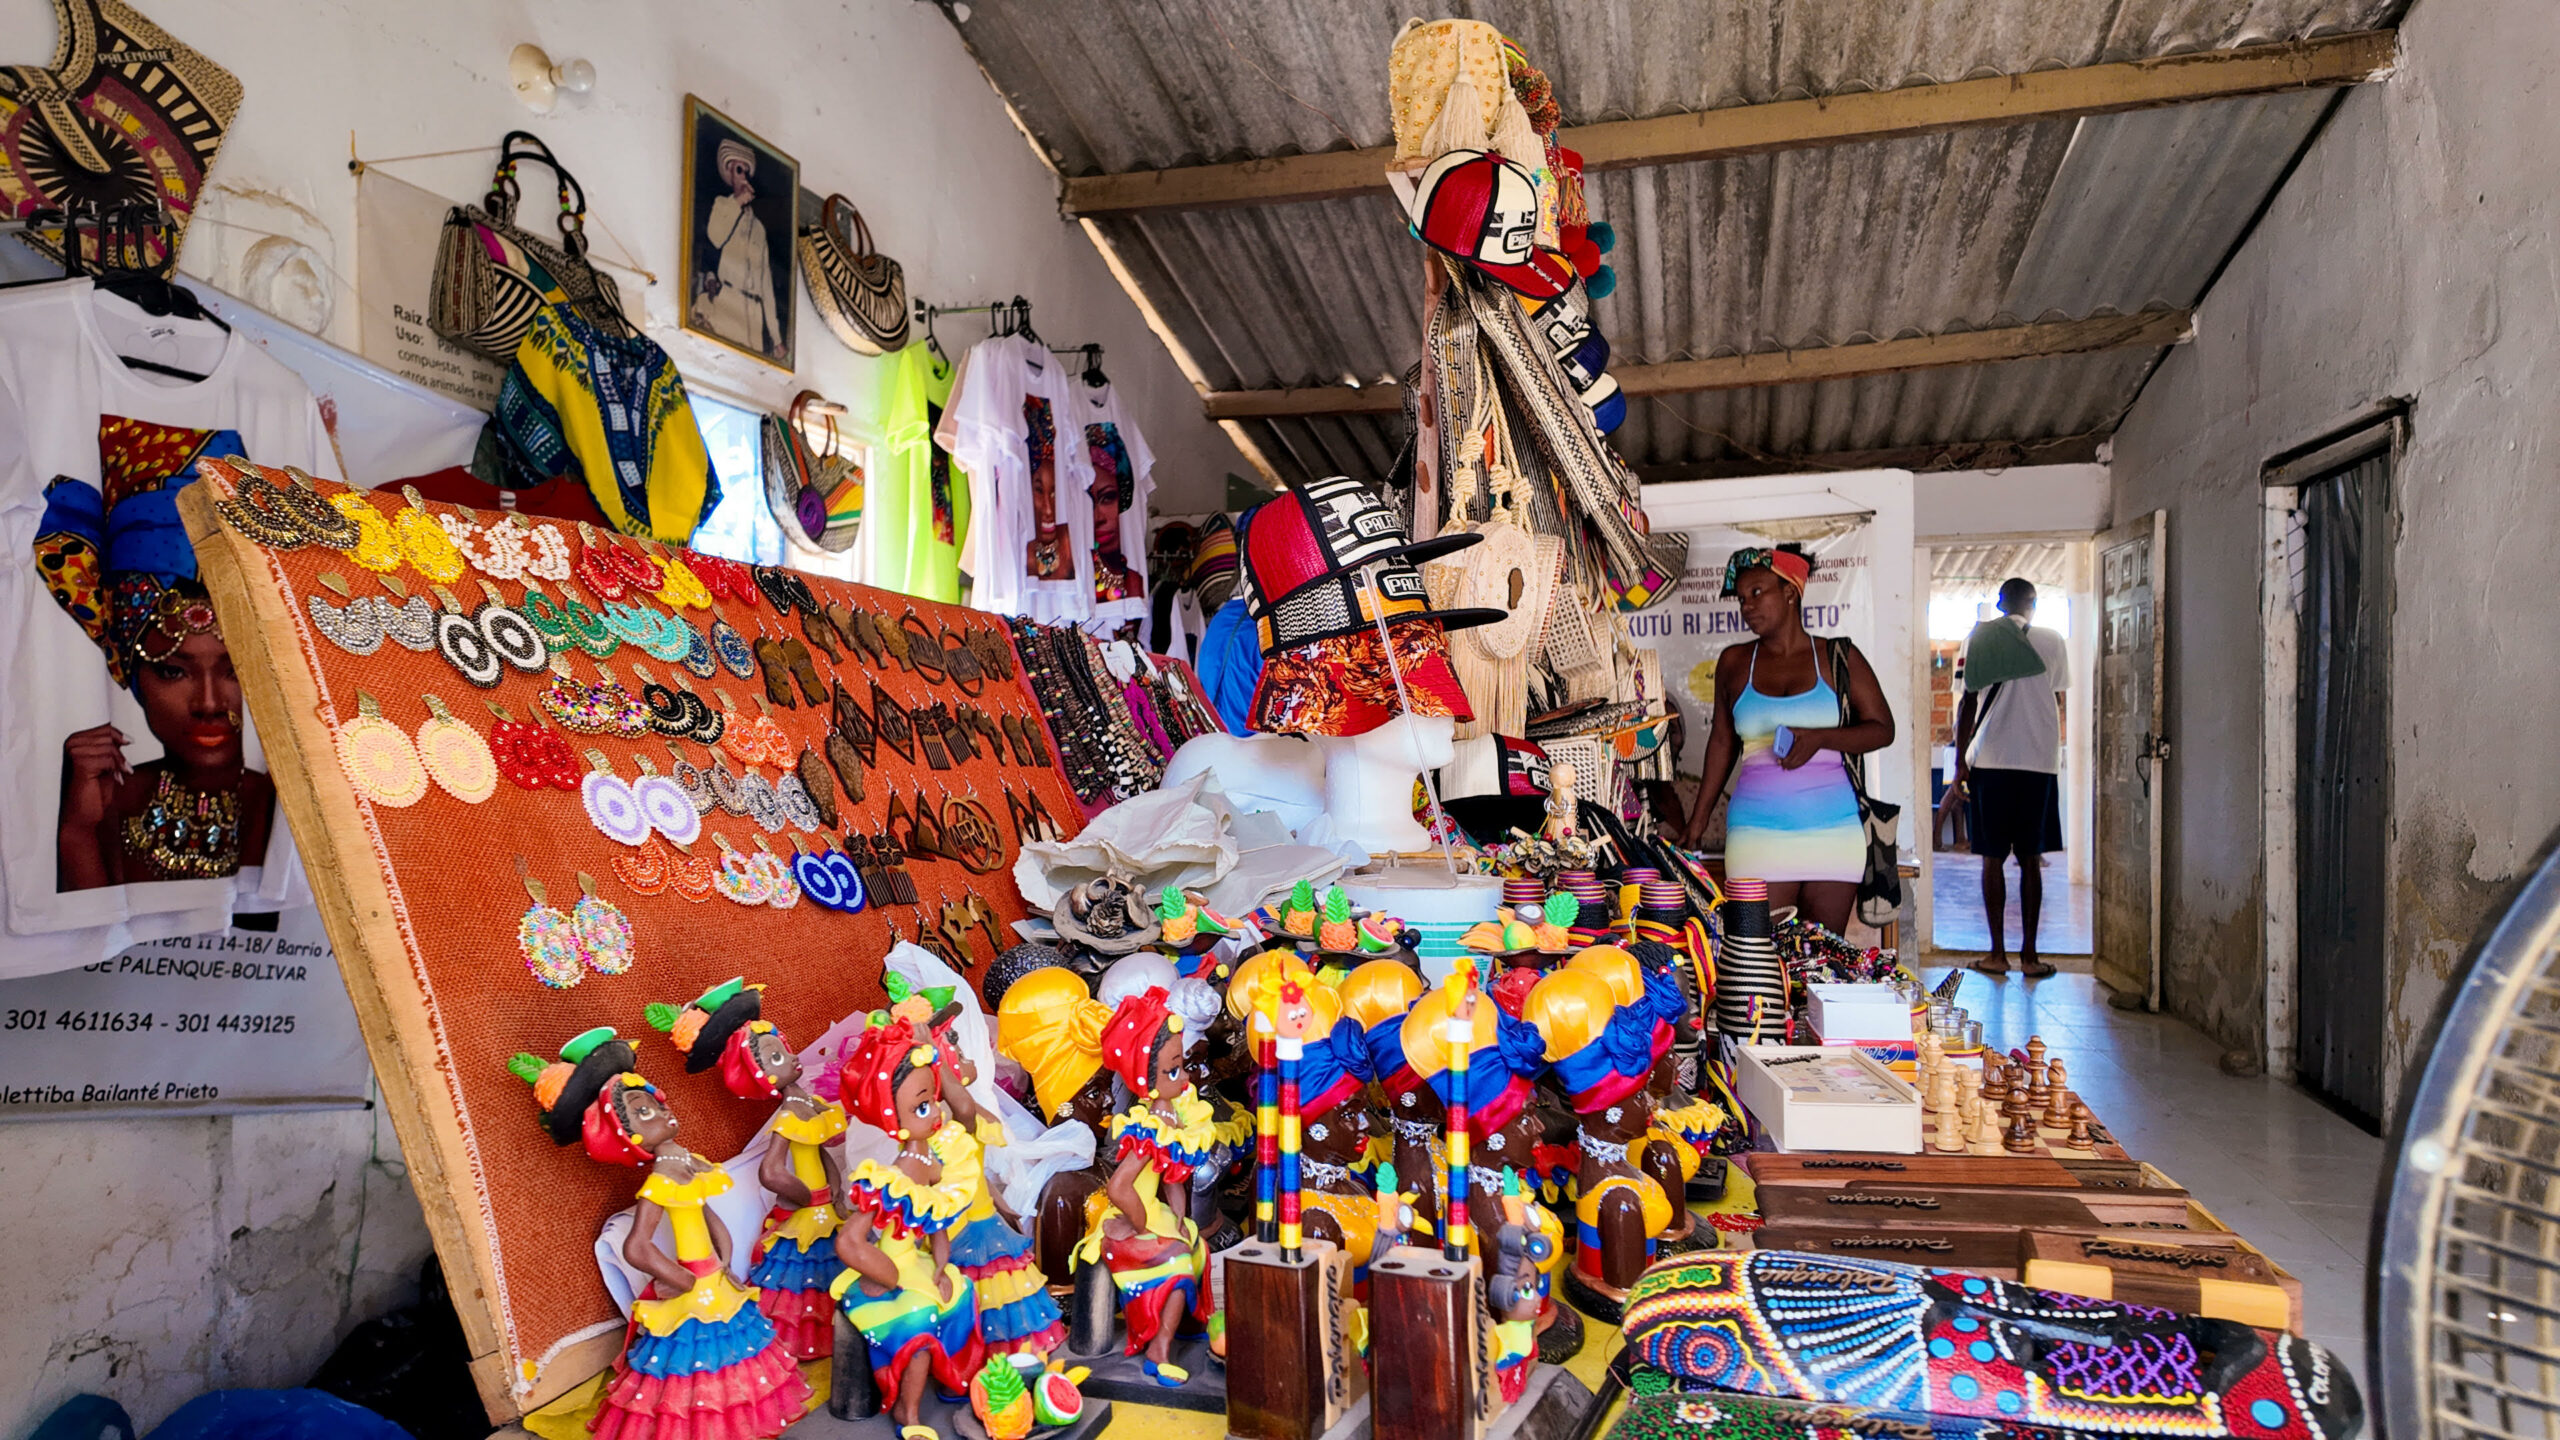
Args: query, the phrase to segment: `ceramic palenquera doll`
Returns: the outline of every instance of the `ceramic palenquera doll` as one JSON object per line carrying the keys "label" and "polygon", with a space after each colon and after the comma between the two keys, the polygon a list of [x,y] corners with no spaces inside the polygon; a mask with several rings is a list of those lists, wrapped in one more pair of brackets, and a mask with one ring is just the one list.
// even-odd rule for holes
{"label": "ceramic palenquera doll", "polygon": [[[968,1185],[971,1197],[950,1244],[951,1261],[969,1278],[975,1291],[980,1334],[987,1354],[999,1357],[1019,1353],[1043,1359],[1063,1342],[1067,1331],[1033,1254],[1033,1244],[1000,1216],[984,1171],[984,1150],[1007,1143],[1002,1121],[978,1105],[968,1087],[976,1083],[979,1073],[944,1028],[959,1009],[946,1001],[929,1019],[942,1070],[941,1093],[952,1120],[932,1142],[947,1186]],[[892,971],[883,978],[896,1015],[913,1012],[937,993],[915,994],[904,977]]]}
{"label": "ceramic palenquera doll", "polygon": [[1166,992],[1152,989],[1121,1001],[1099,1039],[1104,1063],[1129,1091],[1133,1103],[1111,1123],[1113,1170],[1104,1194],[1108,1202],[1077,1251],[1079,1261],[1099,1260],[1108,1268],[1121,1298],[1127,1353],[1140,1355],[1143,1370],[1160,1385],[1175,1388],[1189,1379],[1189,1371],[1171,1362],[1172,1347],[1186,1318],[1196,1318],[1206,1305],[1203,1280],[1208,1255],[1195,1222],[1166,1202],[1163,1191],[1183,1186],[1214,1143],[1215,1117],[1182,1073],[1181,1017],[1171,1011]]}
{"label": "ceramic palenquera doll", "polygon": [[[556,1144],[581,1143],[592,1160],[649,1168],[622,1256],[653,1280],[634,1307],[625,1350],[616,1360],[590,1429],[601,1440],[761,1440],[779,1435],[808,1408],[809,1389],[764,1315],[727,1271],[731,1237],[706,1202],[730,1188],[727,1173],[680,1144],[678,1120],[656,1087],[634,1071],[635,1053],[606,1026],[572,1038],[553,1064],[519,1052],[509,1069],[532,1084],[542,1123]],[[673,1232],[675,1254],[670,1257],[655,1241],[662,1216]]]}
{"label": "ceramic palenquera doll", "polygon": [[823,1359],[833,1352],[831,1283],[843,1268],[830,1241],[839,1221],[832,1202],[842,1187],[841,1145],[847,1121],[842,1107],[804,1087],[800,1060],[778,1028],[761,1018],[762,987],[733,977],[681,1008],[657,1003],[646,1008],[649,1024],[668,1033],[692,1074],[716,1068],[723,1086],[741,1099],[780,1102],[757,1176],[775,1200],[753,1248],[748,1283],[756,1288],[758,1306],[773,1323],[784,1350],[797,1360]]}
{"label": "ceramic palenquera doll", "polygon": [[996,1015],[996,1052],[1022,1067],[1031,1076],[1035,1106],[1044,1123],[1080,1123],[1094,1135],[1096,1161],[1092,1167],[1060,1173],[1047,1180],[1026,1223],[1032,1230],[1040,1267],[1053,1283],[1066,1283],[1071,1277],[1073,1251],[1086,1231],[1088,1204],[1101,1192],[1108,1165],[1108,1128],[1113,1112],[1112,1077],[1102,1064],[1098,1044],[1112,1009],[1094,1000],[1086,981],[1066,967],[1052,967],[1026,973],[1004,991]]}
{"label": "ceramic palenquera doll", "polygon": [[1381,1204],[1394,1205],[1393,1197],[1383,1199],[1354,1172],[1366,1155],[1373,1124],[1367,1094],[1369,1063],[1364,1033],[1358,1023],[1342,1014],[1342,996],[1334,987],[1318,984],[1302,987],[1308,1014],[1298,1071],[1302,1136],[1302,1205],[1308,1235],[1334,1244],[1351,1260],[1355,1297],[1365,1300],[1368,1269],[1379,1253],[1380,1234],[1395,1235],[1396,1225],[1381,1225]]}
{"label": "ceramic palenquera doll", "polygon": [[939,1051],[906,1017],[883,1019],[863,1031],[845,1060],[839,1088],[851,1117],[888,1133],[901,1147],[890,1164],[866,1158],[847,1179],[835,1247],[846,1269],[835,1281],[834,1294],[852,1325],[866,1340],[879,1389],[904,1440],[935,1440],[935,1432],[919,1423],[922,1400],[929,1377],[946,1392],[964,1393],[983,1359],[973,1286],[950,1259],[952,1233],[968,1208],[978,1174],[949,1175],[933,1142],[956,1130],[943,1103]]}
{"label": "ceramic palenquera doll", "polygon": [[1568,1294],[1584,1312],[1614,1324],[1625,1291],[1654,1257],[1657,1237],[1674,1224],[1676,1205],[1660,1183],[1629,1157],[1629,1146],[1648,1132],[1652,1113],[1643,1088],[1655,1061],[1652,1014],[1647,1006],[1617,1007],[1608,984],[1592,973],[1567,966],[1543,978],[1523,1003],[1524,1018],[1544,1036],[1553,1079],[1580,1118],[1581,1161],[1575,1202],[1578,1247],[1566,1280]]}
{"label": "ceramic palenquera doll", "polygon": [[1627,949],[1641,970],[1643,989],[1653,1005],[1657,1021],[1668,1020],[1673,1027],[1672,1050],[1657,1061],[1647,1087],[1656,1111],[1651,1136],[1665,1140],[1678,1161],[1683,1184],[1694,1178],[1716,1135],[1730,1119],[1725,1108],[1694,1094],[1681,1081],[1683,1055],[1695,1045],[1703,1021],[1702,1012],[1692,1007],[1682,976],[1687,960],[1677,947],[1660,941],[1638,940]]}
{"label": "ceramic palenquera doll", "polygon": [[[1676,1027],[1686,1010],[1676,983],[1664,971],[1657,982],[1631,951],[1611,943],[1587,947],[1573,956],[1566,968],[1593,974],[1607,985],[1624,1024],[1636,1029],[1649,1020],[1651,1060],[1644,1081],[1643,1102],[1650,1113],[1676,1085]],[[1693,1233],[1695,1222],[1684,1203],[1687,1183],[1698,1167],[1698,1150],[1662,1125],[1657,1111],[1644,1135],[1630,1145],[1629,1158],[1674,1200],[1670,1225],[1656,1239],[1664,1244],[1686,1241]]]}

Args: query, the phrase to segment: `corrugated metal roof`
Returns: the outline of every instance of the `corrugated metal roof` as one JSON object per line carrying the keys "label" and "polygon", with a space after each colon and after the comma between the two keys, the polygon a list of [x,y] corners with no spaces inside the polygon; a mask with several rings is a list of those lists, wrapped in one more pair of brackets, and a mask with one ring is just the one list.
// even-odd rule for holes
{"label": "corrugated metal roof", "polygon": [[[2318,91],[1594,175],[1590,208],[1617,229],[1617,291],[1594,306],[1621,365],[2194,303],[2331,100]],[[1495,0],[1447,10],[1496,24],[1548,73],[1570,125],[2305,38],[2377,25],[2397,0],[1719,0]],[[976,0],[960,33],[1064,175],[1118,172],[1388,143],[1386,56],[1409,3],[1351,0]],[[1371,382],[1399,374],[1419,356],[1421,251],[1383,191],[1371,197],[1211,211],[1137,213],[1099,222],[1175,334],[1218,389]],[[1635,465],[2109,432],[2158,357],[2135,351],[1635,402],[1615,441]],[[1404,428],[1394,416],[1254,422],[1283,471],[1377,475],[1391,462]]]}
{"label": "corrugated metal roof", "polygon": [[2053,542],[2019,542],[1969,546],[1932,547],[1932,581],[1939,589],[1959,589],[1974,585],[1996,587],[2012,577],[2021,577],[2046,588],[2066,584],[2067,556],[2063,545]]}

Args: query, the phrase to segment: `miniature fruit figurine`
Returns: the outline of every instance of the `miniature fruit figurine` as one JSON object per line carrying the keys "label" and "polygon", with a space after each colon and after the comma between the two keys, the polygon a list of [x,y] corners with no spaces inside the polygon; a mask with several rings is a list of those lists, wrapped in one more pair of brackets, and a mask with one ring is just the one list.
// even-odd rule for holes
{"label": "miniature fruit figurine", "polygon": [[1333,951],[1348,951],[1357,948],[1358,931],[1352,917],[1350,900],[1346,890],[1338,885],[1327,889],[1324,905],[1324,916],[1318,939],[1320,948]]}
{"label": "miniature fruit figurine", "polygon": [[1380,912],[1374,912],[1357,921],[1358,949],[1364,953],[1383,954],[1400,948],[1404,922]]}
{"label": "miniature fruit figurine", "polygon": [[1053,1368],[1038,1376],[1031,1386],[1037,1423],[1044,1428],[1072,1425],[1082,1414],[1085,1402],[1075,1382],[1066,1374]]}
{"label": "miniature fruit figurine", "polygon": [[985,1427],[992,1440],[1022,1440],[1033,1429],[1036,1407],[1021,1375],[1005,1357],[991,1357],[969,1385],[970,1408]]}
{"label": "miniature fruit figurine", "polygon": [[1162,890],[1156,909],[1164,941],[1177,946],[1189,943],[1199,933],[1198,907],[1189,903],[1176,887],[1168,886]]}
{"label": "miniature fruit figurine", "polygon": [[1294,935],[1309,935],[1316,929],[1318,922],[1314,889],[1309,881],[1302,879],[1295,884],[1279,916],[1282,930]]}
{"label": "miniature fruit figurine", "polygon": [[1580,910],[1579,901],[1571,893],[1559,892],[1548,897],[1536,932],[1538,949],[1549,951],[1562,951],[1572,948],[1571,927],[1579,917]]}

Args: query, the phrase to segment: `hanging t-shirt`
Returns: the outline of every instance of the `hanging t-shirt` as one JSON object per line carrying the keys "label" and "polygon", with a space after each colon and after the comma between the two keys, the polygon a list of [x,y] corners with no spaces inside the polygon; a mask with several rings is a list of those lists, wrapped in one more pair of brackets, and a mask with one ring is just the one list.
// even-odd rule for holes
{"label": "hanging t-shirt", "polygon": [[1113,385],[1092,386],[1077,380],[1069,387],[1075,396],[1071,408],[1081,424],[1092,473],[1087,489],[1092,529],[1094,609],[1086,624],[1099,632],[1147,616],[1146,579],[1148,516],[1152,488],[1152,453],[1142,434],[1124,413]]}
{"label": "hanging t-shirt", "polygon": [[[183,536],[168,543],[169,495],[191,479],[196,456],[229,451],[335,480],[343,473],[318,408],[304,382],[252,341],[205,322],[153,316],[81,279],[0,294],[0,716],[0,890],[6,893],[0,976],[36,974],[95,962],[144,940],[219,929],[237,901],[255,909],[308,896],[287,827],[278,821],[264,855],[242,855],[237,877],[156,881],[59,891],[56,860],[66,739],[111,724],[126,738],[123,761],[138,768],[165,753],[134,695],[118,682],[98,641],[47,587],[35,546],[51,500],[57,517],[95,514],[102,543],[176,560]],[[204,377],[189,381],[129,367],[120,356],[142,358]],[[243,737],[248,768],[265,768],[252,730]]]}
{"label": "hanging t-shirt", "polygon": [[926,599],[955,604],[959,601],[962,544],[972,522],[969,482],[949,451],[934,443],[960,369],[924,344],[912,344],[886,358],[880,367],[879,443],[871,492],[864,578],[873,585]]}
{"label": "hanging t-shirt", "polygon": [[1057,624],[1081,622],[1093,612],[1091,458],[1076,429],[1080,421],[1069,375],[1044,346],[1018,336],[1001,336],[972,347],[935,438],[968,474],[973,516],[962,561],[973,577],[972,606]]}

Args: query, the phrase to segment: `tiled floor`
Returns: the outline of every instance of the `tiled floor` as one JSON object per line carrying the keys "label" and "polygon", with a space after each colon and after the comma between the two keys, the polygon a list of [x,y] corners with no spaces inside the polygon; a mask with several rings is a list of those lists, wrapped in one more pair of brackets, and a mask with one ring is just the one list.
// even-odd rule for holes
{"label": "tiled floor", "polygon": [[[1986,952],[1991,948],[1981,899],[1981,858],[1966,853],[1942,851],[1935,853],[1932,870],[1934,948],[1941,951]],[[2047,857],[2038,939],[2040,952],[2050,956],[2089,955],[2093,948],[2093,886],[2068,882],[2065,857],[2058,853]],[[2010,955],[2016,956],[2023,934],[2015,863],[2009,867],[2004,931]]]}
{"label": "tiled floor", "polygon": [[2227,1077],[2216,1066],[2221,1047],[2187,1024],[2167,1016],[2111,1010],[2090,975],[2066,973],[2038,981],[1967,974],[1956,999],[2004,1048],[2016,1048],[2037,1033],[2068,1067],[2071,1083],[2135,1158],[2151,1163],[2187,1187],[2202,1205],[2302,1280],[2307,1334],[2336,1352],[2361,1382],[2367,1377],[2367,1250],[2377,1191],[2387,1159],[2385,1145],[2285,1082]]}

